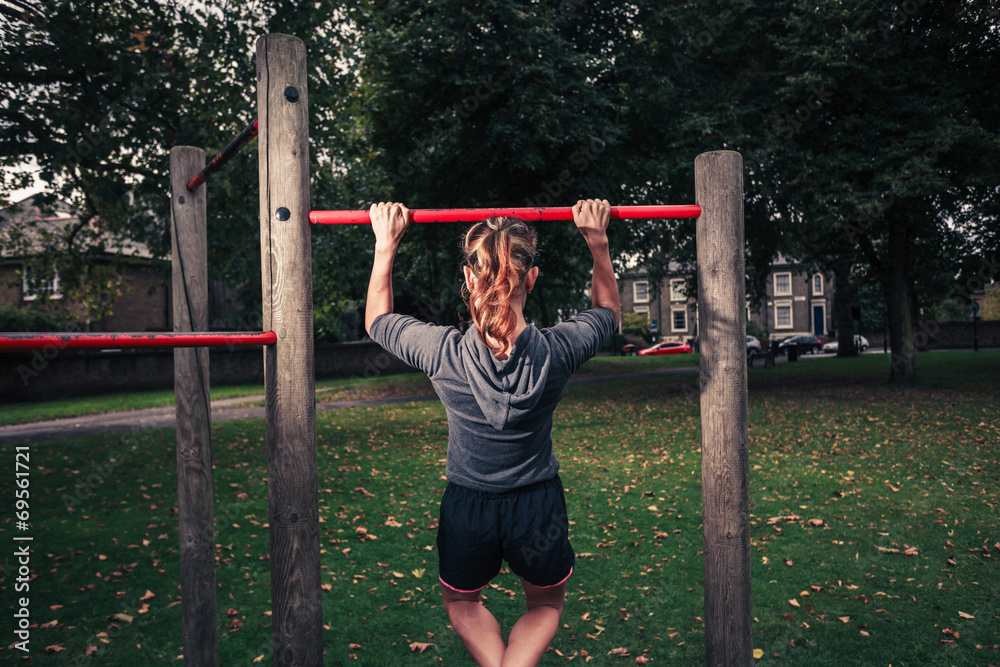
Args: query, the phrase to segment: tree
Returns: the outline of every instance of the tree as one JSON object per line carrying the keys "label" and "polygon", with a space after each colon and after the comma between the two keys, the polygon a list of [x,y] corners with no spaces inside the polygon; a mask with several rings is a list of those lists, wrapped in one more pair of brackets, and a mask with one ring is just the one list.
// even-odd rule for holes
{"label": "tree", "polygon": [[[337,110],[342,123],[332,160],[343,202],[365,207],[374,200],[399,200],[412,207],[568,205],[585,196],[613,196],[627,179],[628,158],[616,149],[626,131],[615,95],[610,55],[602,51],[592,32],[610,31],[590,15],[600,9],[581,3],[548,3],[528,8],[514,2],[496,1],[471,5],[453,0],[435,3],[394,1],[342,8],[351,21],[342,38],[347,70],[355,75]],[[409,229],[399,250],[398,307],[441,323],[458,321],[460,274],[456,252],[461,228],[417,225]],[[588,304],[582,291],[589,277],[590,257],[571,224],[539,224],[541,277],[527,303],[528,316],[548,325]],[[340,230],[317,233],[318,244],[342,247],[346,235]],[[365,256],[370,256],[371,239],[347,237],[347,242],[362,242]]]}
{"label": "tree", "polygon": [[979,314],[980,318],[987,321],[995,321],[1000,320],[1000,284],[992,284],[985,287],[985,297],[983,305]]}
{"label": "tree", "polygon": [[[30,181],[27,168],[36,167],[47,191],[35,201],[48,209],[64,200],[79,217],[79,223],[47,238],[42,247],[30,248],[39,265],[57,267],[65,290],[76,290],[84,299],[100,292],[99,284],[121,279],[121,265],[103,263],[112,255],[101,251],[135,241],[145,244],[158,257],[169,251],[168,149],[176,145],[202,146],[213,155],[254,118],[256,103],[252,40],[264,31],[267,16],[277,14],[275,3],[259,3],[260,14],[238,3],[208,2],[186,7],[162,0],[121,0],[68,3],[45,0],[32,3],[11,1],[0,7],[0,88],[5,103],[0,108],[0,162],[3,166],[0,198]],[[260,303],[256,155],[252,145],[210,180],[209,276],[248,287],[249,303]]]}
{"label": "tree", "polygon": [[[995,91],[983,94],[980,81],[997,67],[996,15],[985,2],[913,3],[887,10],[877,6],[850,7],[831,1],[805,3],[793,0],[770,4],[766,13],[740,6],[700,5],[694,15],[684,4],[649,12],[664,19],[643,22],[655,29],[661,76],[672,83],[671,117],[744,153],[746,170],[748,265],[761,272],[777,249],[836,272],[838,288],[838,328],[845,351],[851,347],[854,278],[881,281],[887,294],[894,355],[890,381],[915,379],[914,312],[942,296],[961,265],[964,229],[951,223],[957,220],[988,234],[967,219],[983,220],[989,216],[977,200],[995,203],[999,150]],[[672,48],[678,72],[669,77],[662,66]],[[686,12],[689,25],[708,25],[702,32],[676,30]],[[663,143],[680,146],[697,141],[664,135]],[[738,32],[726,33],[727,25],[738,25]],[[698,109],[682,102],[697,99]]]}

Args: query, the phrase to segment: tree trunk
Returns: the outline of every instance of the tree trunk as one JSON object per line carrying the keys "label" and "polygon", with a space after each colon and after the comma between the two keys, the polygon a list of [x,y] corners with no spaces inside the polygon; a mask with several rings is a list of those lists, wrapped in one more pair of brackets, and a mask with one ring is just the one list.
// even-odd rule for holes
{"label": "tree trunk", "polygon": [[913,341],[913,324],[910,293],[910,280],[907,269],[909,250],[909,238],[908,213],[898,210],[903,204],[899,204],[896,211],[889,211],[889,262],[888,273],[889,325],[891,357],[890,383],[902,383],[916,381],[916,351]]}
{"label": "tree trunk", "polygon": [[854,321],[851,306],[855,292],[855,288],[851,281],[850,273],[851,267],[850,256],[851,248],[845,247],[838,256],[833,265],[834,277],[834,309],[836,314],[838,338],[838,357],[849,357],[856,356],[858,351],[855,345],[854,332]]}

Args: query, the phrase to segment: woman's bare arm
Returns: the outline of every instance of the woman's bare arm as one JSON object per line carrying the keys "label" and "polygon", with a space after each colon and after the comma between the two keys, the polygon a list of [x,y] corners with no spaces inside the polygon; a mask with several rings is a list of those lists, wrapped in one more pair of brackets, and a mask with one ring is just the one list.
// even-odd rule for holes
{"label": "woman's bare arm", "polygon": [[409,210],[400,203],[380,203],[371,205],[370,214],[372,228],[376,238],[374,261],[366,299],[365,325],[366,331],[370,334],[372,324],[381,315],[393,312],[392,271],[393,262],[398,244],[409,222]]}
{"label": "woman's bare arm", "polygon": [[618,288],[610,256],[607,229],[610,219],[610,205],[607,200],[580,200],[573,207],[574,221],[585,240],[593,256],[593,266],[591,290],[593,307],[606,307],[614,313],[616,323],[620,322],[620,300]]}

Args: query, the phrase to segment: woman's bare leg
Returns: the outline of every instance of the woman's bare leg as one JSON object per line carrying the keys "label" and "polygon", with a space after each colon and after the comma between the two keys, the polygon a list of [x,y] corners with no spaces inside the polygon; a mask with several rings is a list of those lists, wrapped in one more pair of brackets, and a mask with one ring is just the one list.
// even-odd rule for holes
{"label": "woman's bare leg", "polygon": [[527,611],[516,622],[509,635],[507,649],[503,657],[502,667],[536,666],[549,647],[557,631],[565,597],[566,584],[545,588],[534,586],[522,578],[522,585],[525,591]]}
{"label": "woman's bare leg", "polygon": [[480,667],[500,667],[503,663],[505,648],[499,624],[491,613],[481,604],[479,591],[468,593],[458,592],[442,584],[441,588],[444,605],[454,629],[471,655]]}

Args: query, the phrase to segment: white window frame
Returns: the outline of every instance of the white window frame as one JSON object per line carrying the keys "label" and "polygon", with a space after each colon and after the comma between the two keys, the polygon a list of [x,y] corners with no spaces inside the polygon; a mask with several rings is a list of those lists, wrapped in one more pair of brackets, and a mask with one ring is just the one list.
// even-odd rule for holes
{"label": "white window frame", "polygon": [[[812,278],[812,290],[814,296],[820,296],[824,294],[824,278],[822,274],[815,274]],[[817,291],[817,280],[819,285],[819,289]]]}
{"label": "white window frame", "polygon": [[669,280],[670,296],[670,302],[684,302],[688,299],[684,294],[679,292],[675,286],[680,286],[682,291],[686,283],[686,279],[682,278],[678,278]]}
{"label": "white window frame", "polygon": [[[671,332],[688,332],[688,316],[686,308],[671,308],[671,315],[670,319],[671,323]],[[675,326],[675,313],[682,313],[684,317],[684,328],[679,328]]]}
{"label": "white window frame", "polygon": [[[634,281],[632,285],[633,289],[633,303],[649,303],[649,285],[648,281]],[[638,298],[638,292],[637,288],[639,284],[645,285],[645,298],[642,299]]]}
{"label": "white window frame", "polygon": [[[773,296],[791,296],[793,292],[792,283],[792,276],[791,272],[773,273]],[[788,280],[788,291],[778,291],[778,278],[781,276],[787,276]]]}
{"label": "white window frame", "polygon": [[[790,330],[794,328],[794,314],[793,301],[775,301],[773,315],[774,326],[776,330],[779,329]],[[778,313],[779,308],[788,308],[789,317],[788,318],[789,321],[787,325],[780,324]]]}
{"label": "white window frame", "polygon": [[649,313],[649,306],[637,306],[633,308],[633,313],[639,315],[645,315],[647,318],[647,320],[650,320]]}
{"label": "white window frame", "polygon": [[61,283],[58,271],[54,271],[54,275],[51,284],[51,290],[46,290],[44,287],[40,290],[32,289],[29,283],[29,277],[30,269],[28,264],[22,264],[22,301],[33,301],[38,299],[41,294],[47,292],[50,299],[62,299],[61,287]]}

